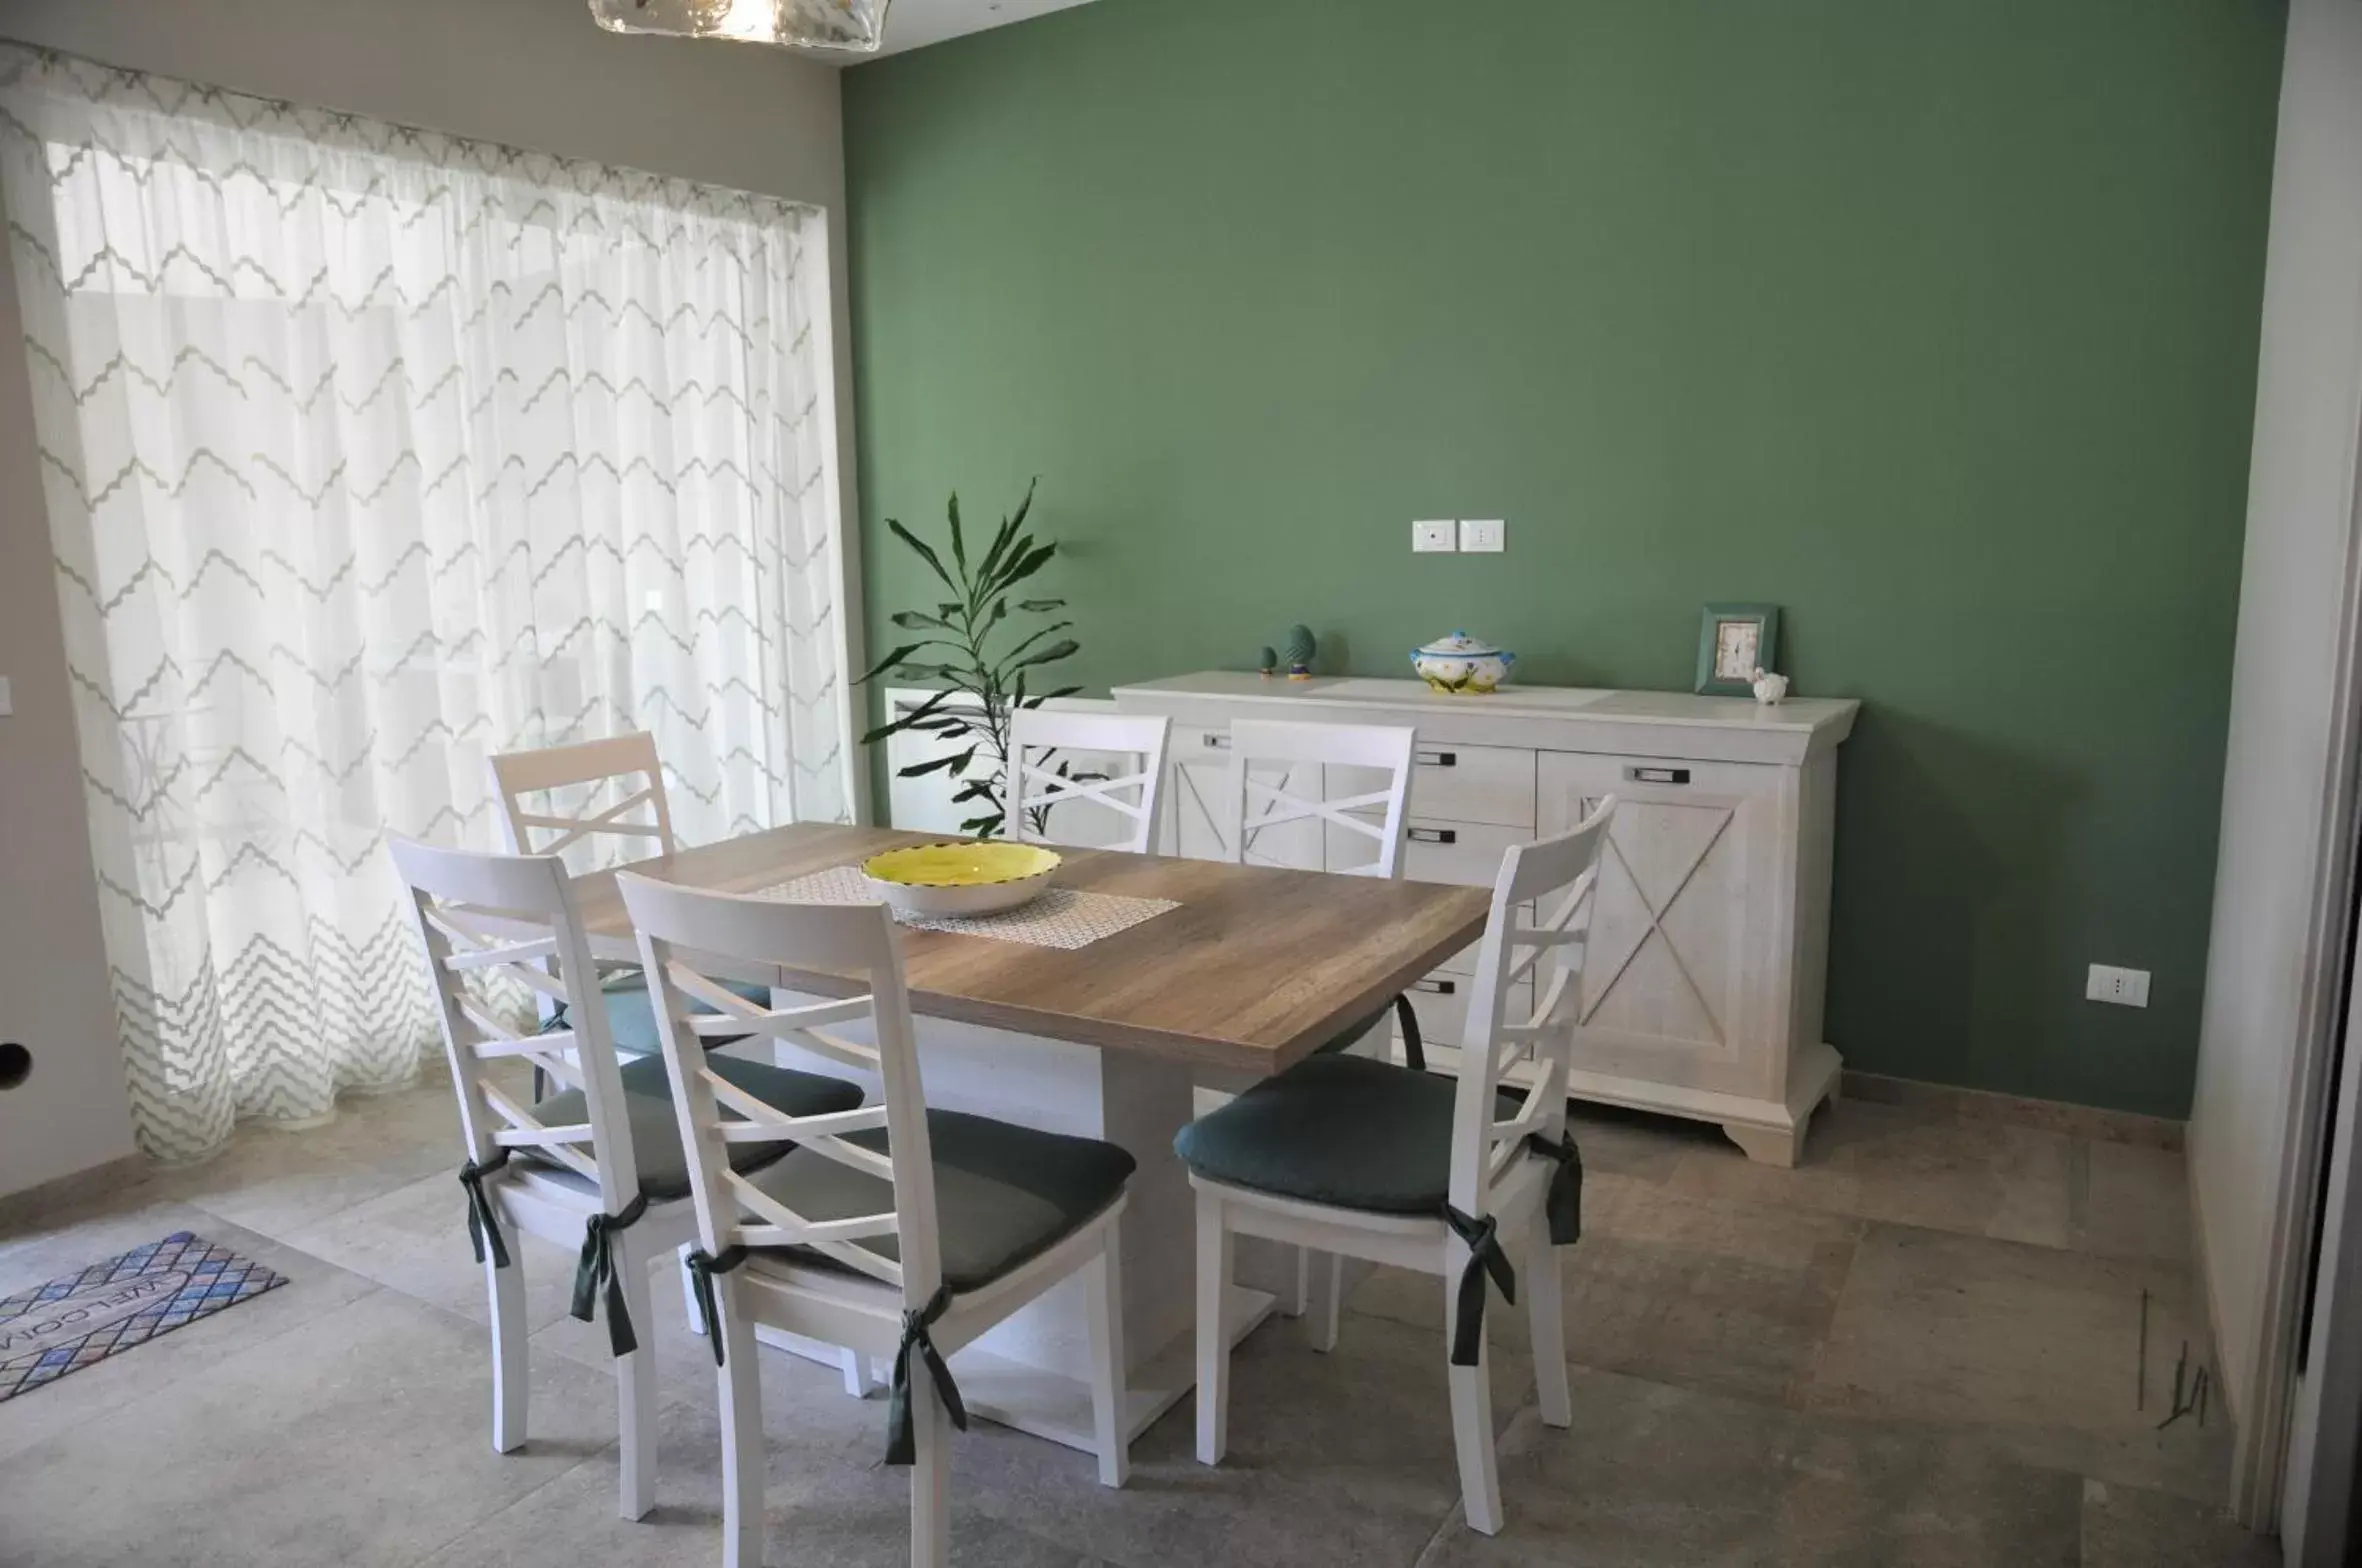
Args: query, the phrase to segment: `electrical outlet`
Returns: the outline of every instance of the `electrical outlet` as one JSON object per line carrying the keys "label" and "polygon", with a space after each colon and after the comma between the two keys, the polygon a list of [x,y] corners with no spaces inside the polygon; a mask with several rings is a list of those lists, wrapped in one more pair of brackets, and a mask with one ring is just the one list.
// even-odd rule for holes
{"label": "electrical outlet", "polygon": [[1505,550],[1505,519],[1464,519],[1459,522],[1459,552],[1464,553],[1499,553]]}
{"label": "electrical outlet", "polygon": [[2149,971],[2094,964],[2089,969],[2085,999],[2129,1007],[2144,1008],[2148,1005],[2151,975]]}
{"label": "electrical outlet", "polygon": [[1455,520],[1424,520],[1413,523],[1413,549],[1415,553],[1451,553],[1457,550]]}

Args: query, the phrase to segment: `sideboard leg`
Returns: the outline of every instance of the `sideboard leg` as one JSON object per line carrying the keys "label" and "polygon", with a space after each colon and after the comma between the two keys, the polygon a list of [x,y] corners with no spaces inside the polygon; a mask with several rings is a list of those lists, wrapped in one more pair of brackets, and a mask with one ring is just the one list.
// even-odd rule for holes
{"label": "sideboard leg", "polygon": [[1723,1131],[1753,1162],[1791,1169],[1798,1163],[1809,1122],[1800,1122],[1792,1131],[1738,1123],[1723,1123]]}

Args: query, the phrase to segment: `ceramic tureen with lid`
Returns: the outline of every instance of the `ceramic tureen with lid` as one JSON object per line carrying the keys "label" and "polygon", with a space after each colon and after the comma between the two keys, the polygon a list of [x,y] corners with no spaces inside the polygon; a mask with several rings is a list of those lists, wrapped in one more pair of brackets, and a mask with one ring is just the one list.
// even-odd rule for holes
{"label": "ceramic tureen with lid", "polygon": [[1458,694],[1489,694],[1507,680],[1516,655],[1459,630],[1413,651],[1410,660],[1418,673],[1435,691]]}

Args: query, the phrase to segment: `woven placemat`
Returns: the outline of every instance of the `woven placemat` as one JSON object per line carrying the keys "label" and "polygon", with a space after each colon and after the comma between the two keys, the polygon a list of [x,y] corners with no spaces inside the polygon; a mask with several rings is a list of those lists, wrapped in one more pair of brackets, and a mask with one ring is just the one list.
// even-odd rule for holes
{"label": "woven placemat", "polygon": [[[992,915],[947,917],[896,914],[897,921],[914,928],[979,936],[1036,946],[1070,950],[1083,948],[1179,906],[1176,901],[1054,888],[1020,908]],[[857,866],[844,865],[757,890],[753,896],[786,901],[831,904],[876,904],[882,902]]]}

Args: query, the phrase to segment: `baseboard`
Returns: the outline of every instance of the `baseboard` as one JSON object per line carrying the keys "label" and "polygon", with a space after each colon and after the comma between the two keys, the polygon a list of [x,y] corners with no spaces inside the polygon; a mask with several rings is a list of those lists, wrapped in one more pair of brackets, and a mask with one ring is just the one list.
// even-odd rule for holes
{"label": "baseboard", "polygon": [[137,1185],[154,1172],[154,1162],[144,1154],[135,1153],[0,1197],[0,1232],[4,1232],[81,1201]]}
{"label": "baseboard", "polygon": [[1842,1094],[1865,1101],[1932,1109],[1963,1120],[1990,1121],[2030,1126],[2069,1135],[2179,1152],[2184,1148],[2185,1124],[2171,1119],[1899,1078],[1849,1069],[1843,1074]]}

